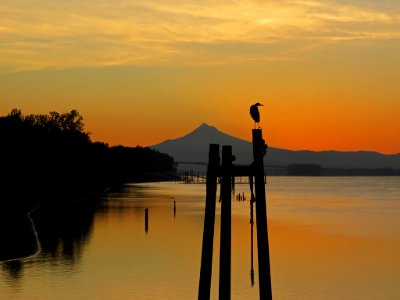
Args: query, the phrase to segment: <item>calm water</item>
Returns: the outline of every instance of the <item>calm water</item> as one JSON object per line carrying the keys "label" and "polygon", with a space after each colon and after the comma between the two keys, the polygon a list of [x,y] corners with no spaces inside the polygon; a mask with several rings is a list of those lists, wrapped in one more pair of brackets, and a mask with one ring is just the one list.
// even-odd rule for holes
{"label": "calm water", "polygon": [[[205,185],[190,185],[170,183],[153,183],[149,184],[128,184],[119,190],[110,192],[98,205],[74,203],[74,208],[62,208],[58,213],[45,208],[33,216],[41,245],[41,252],[33,257],[0,263],[0,299],[69,299],[196,299],[200,267],[205,191]],[[400,178],[370,177],[307,178],[295,177],[272,177],[268,179],[267,199],[273,293],[274,300],[306,299],[310,300],[335,299],[387,299],[400,300]],[[234,202],[232,223],[232,299],[258,299],[257,272],[257,262],[255,254],[255,286],[251,286],[249,202]],[[217,300],[218,290],[219,223],[219,203],[217,209],[212,295]],[[249,198],[248,185],[236,185],[236,192],[244,193]],[[149,209],[149,225],[146,233],[144,218],[145,207]],[[176,215],[172,207],[176,200]],[[82,205],[81,213],[74,210]]]}

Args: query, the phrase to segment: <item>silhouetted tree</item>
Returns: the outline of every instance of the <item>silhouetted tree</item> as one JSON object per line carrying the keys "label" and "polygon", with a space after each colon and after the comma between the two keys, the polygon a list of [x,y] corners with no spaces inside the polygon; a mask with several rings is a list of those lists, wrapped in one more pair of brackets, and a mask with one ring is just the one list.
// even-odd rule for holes
{"label": "silhouetted tree", "polygon": [[153,180],[156,172],[173,172],[175,164],[171,157],[148,148],[116,146],[112,147],[105,143],[91,141],[88,133],[84,131],[84,125],[83,118],[76,109],[65,113],[52,112],[48,114],[30,115],[24,116],[20,109],[13,109],[8,115],[0,118],[0,162],[1,166],[0,175],[0,184],[3,194],[7,196],[3,203],[11,206],[29,208],[41,201],[50,201],[56,198],[68,198],[103,189],[108,186],[128,181]]}

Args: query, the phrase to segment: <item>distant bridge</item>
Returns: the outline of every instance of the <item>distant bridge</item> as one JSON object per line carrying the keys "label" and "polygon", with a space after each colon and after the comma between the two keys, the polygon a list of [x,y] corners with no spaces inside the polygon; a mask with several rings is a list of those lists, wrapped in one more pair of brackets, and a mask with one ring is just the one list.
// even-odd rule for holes
{"label": "distant bridge", "polygon": [[[207,162],[198,162],[200,161],[194,162],[190,162],[184,161],[186,162],[180,161],[176,161],[177,165],[181,164],[185,164],[196,165],[203,166],[207,167]],[[279,165],[271,165],[265,164],[264,167],[269,168],[275,168],[287,170],[287,166]],[[236,164],[239,166],[245,166],[245,164]]]}
{"label": "distant bridge", "polygon": [[[181,170],[180,175],[181,177],[190,178],[190,181],[192,181],[196,182],[201,181],[206,178],[205,172],[199,172],[194,170],[186,169],[186,171]],[[266,175],[287,175],[287,166],[277,165],[264,165],[266,171]],[[178,160],[177,165],[191,165],[204,167],[204,171],[205,170],[207,169],[207,164],[206,162],[196,161],[192,162],[186,161],[179,161]],[[249,165],[243,164],[237,164],[237,166],[241,166],[244,167]],[[241,179],[238,180],[242,181]]]}

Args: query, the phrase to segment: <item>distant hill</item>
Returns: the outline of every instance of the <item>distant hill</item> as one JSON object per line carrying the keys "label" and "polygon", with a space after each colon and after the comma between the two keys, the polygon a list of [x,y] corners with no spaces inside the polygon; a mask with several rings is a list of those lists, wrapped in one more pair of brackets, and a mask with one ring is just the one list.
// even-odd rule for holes
{"label": "distant hill", "polygon": [[[400,169],[400,154],[386,155],[380,153],[367,151],[346,152],[332,151],[322,151],[318,152],[305,150],[299,151],[286,150],[277,148],[269,147],[267,154],[264,159],[265,165],[278,166],[286,166],[290,164],[302,164],[308,163],[317,164],[324,168],[342,168],[346,169],[355,168],[389,168]],[[151,148],[170,155],[178,162],[183,163],[201,163],[206,164],[208,160],[208,151],[210,142],[222,145],[231,145],[236,159],[235,164],[248,164],[252,162],[252,146],[250,142],[231,136],[220,131],[216,128],[203,123],[193,131],[183,137],[167,140],[159,144],[151,146]],[[183,164],[178,167],[182,168]]]}
{"label": "distant hill", "polygon": [[159,144],[149,147],[164,153],[169,153],[178,162],[208,162],[208,152],[210,143],[214,143],[222,145],[232,145],[234,154],[239,159],[241,163],[247,163],[251,162],[252,154],[252,145],[248,142],[221,132],[216,128],[203,123],[198,128],[186,135],[177,139],[167,140]]}

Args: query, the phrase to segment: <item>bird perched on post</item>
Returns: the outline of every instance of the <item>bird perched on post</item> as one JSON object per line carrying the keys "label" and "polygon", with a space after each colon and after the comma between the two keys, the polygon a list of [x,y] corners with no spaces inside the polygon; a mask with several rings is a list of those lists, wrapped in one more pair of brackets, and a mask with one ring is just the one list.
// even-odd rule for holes
{"label": "bird perched on post", "polygon": [[258,124],[258,128],[260,128],[259,124],[260,120],[260,114],[258,108],[258,106],[263,106],[263,104],[257,103],[250,107],[250,114],[253,119],[255,123],[255,129],[257,124]]}

